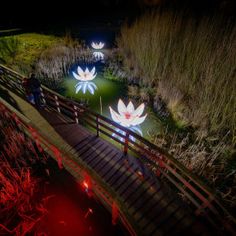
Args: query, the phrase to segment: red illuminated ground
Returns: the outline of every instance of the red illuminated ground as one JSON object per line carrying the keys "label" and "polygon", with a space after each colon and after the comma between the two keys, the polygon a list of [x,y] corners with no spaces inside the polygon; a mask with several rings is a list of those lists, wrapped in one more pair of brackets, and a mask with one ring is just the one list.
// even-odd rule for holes
{"label": "red illuminated ground", "polygon": [[113,235],[130,235],[120,226],[112,226],[110,213],[97,201],[92,197],[89,198],[86,193],[84,193],[80,185],[74,181],[74,180],[66,171],[57,169],[56,165],[50,172],[51,175],[49,181],[45,186],[45,195],[51,197],[48,202],[47,206],[49,211],[40,227],[39,233],[55,236],[76,236],[80,235],[87,236],[94,235],[98,236]]}

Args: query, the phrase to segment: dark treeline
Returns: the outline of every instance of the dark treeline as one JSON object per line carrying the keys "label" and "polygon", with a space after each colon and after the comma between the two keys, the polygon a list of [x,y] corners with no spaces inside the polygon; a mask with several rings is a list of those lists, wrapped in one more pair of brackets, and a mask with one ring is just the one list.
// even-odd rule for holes
{"label": "dark treeline", "polygon": [[[23,0],[24,1],[10,2],[4,2],[4,8],[1,8],[0,21],[0,29],[12,27],[42,26],[46,24],[56,25],[59,24],[81,23],[88,21],[93,21],[95,22],[100,19],[111,20],[136,17],[148,9],[159,8],[169,8],[182,11],[185,10],[189,11],[190,13],[205,14],[211,13],[216,11],[222,13],[233,16],[235,15],[235,0],[153,0],[118,0],[76,1],[71,0],[58,2],[59,1],[48,1],[44,0],[36,2]],[[13,6],[16,11],[12,12]],[[4,10],[5,7],[8,10]]]}

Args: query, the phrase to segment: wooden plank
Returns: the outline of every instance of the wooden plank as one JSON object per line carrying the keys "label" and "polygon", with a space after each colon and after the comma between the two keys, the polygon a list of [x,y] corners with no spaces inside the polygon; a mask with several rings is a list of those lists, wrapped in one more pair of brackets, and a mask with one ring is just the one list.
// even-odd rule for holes
{"label": "wooden plank", "polygon": [[[102,159],[100,163],[96,166],[95,165],[94,169],[97,173],[101,173],[99,172],[106,166],[104,165],[108,165],[108,163],[110,164],[110,162],[108,162],[107,164],[107,161],[104,159]],[[118,154],[113,152],[113,155],[110,157],[113,158]]]}

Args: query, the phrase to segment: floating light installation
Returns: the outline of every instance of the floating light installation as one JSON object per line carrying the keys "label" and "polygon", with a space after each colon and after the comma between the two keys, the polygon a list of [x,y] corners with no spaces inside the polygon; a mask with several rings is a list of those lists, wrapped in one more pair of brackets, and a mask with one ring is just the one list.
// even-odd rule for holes
{"label": "floating light installation", "polygon": [[76,79],[82,81],[89,81],[93,80],[96,76],[97,75],[95,67],[94,66],[90,72],[89,70],[86,66],[86,68],[84,72],[80,66],[78,66],[77,70],[78,74],[77,74],[74,72],[72,72],[72,73],[75,78]]}
{"label": "floating light installation", "polygon": [[91,44],[92,48],[97,49],[98,50],[103,48],[105,44],[105,43],[100,42],[98,43],[92,42]]}
{"label": "floating light installation", "polygon": [[133,103],[130,101],[126,107],[124,103],[121,99],[119,99],[118,104],[118,110],[119,114],[116,112],[109,106],[110,111],[112,119],[116,122],[125,127],[135,126],[141,124],[145,119],[147,115],[147,114],[141,117],[142,114],[145,106],[143,102],[139,107],[135,109]]}
{"label": "floating light installation", "polygon": [[[124,103],[121,99],[119,99],[118,104],[118,110],[119,114],[116,112],[110,107],[109,107],[112,119],[119,124],[130,129],[132,131],[140,135],[140,136],[144,136],[143,135],[140,125],[145,119],[147,115],[147,114],[141,117],[142,114],[145,106],[143,102],[136,110],[134,107],[133,103],[130,101],[126,107]],[[124,136],[125,136],[125,131],[121,130],[117,128],[116,131]],[[112,136],[116,136],[118,138],[122,141],[125,139],[121,137],[115,133],[113,133]],[[130,139],[134,141],[135,141],[135,138],[131,135],[130,134]]]}
{"label": "floating light installation", "polygon": [[85,72],[79,65],[77,69],[78,74],[77,74],[74,72],[72,72],[73,75],[75,79],[79,80],[81,82],[79,82],[75,85],[76,91],[77,94],[80,90],[85,94],[88,90],[91,94],[94,94],[94,92],[97,88],[96,84],[93,82],[92,81],[96,76],[97,75],[95,67],[94,66],[90,72],[86,66]]}

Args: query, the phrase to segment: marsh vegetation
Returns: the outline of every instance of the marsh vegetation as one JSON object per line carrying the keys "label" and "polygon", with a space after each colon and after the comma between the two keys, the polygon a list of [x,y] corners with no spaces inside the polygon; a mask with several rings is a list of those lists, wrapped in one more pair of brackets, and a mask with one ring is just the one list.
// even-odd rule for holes
{"label": "marsh vegetation", "polygon": [[[109,80],[119,80],[127,86],[127,99],[143,102],[149,105],[149,109],[155,112],[155,116],[163,122],[159,129],[152,129],[147,133],[152,142],[165,149],[192,171],[201,177],[207,183],[216,189],[217,193],[232,210],[236,207],[236,163],[235,159],[236,155],[235,147],[236,143],[236,96],[235,92],[236,84],[236,27],[233,21],[217,16],[193,17],[188,15],[166,11],[156,11],[144,15],[131,24],[123,25],[117,40],[117,47],[109,50],[108,58],[101,76]],[[5,48],[0,54],[1,62],[27,75],[34,68],[44,84],[54,89],[58,89],[63,85],[71,67],[80,61],[88,64],[94,61],[90,52],[83,42],[73,39],[68,35],[63,38],[31,34],[27,34],[13,37],[6,37],[8,46],[3,46],[7,42],[0,42],[0,46]],[[68,80],[71,85],[75,83]]]}
{"label": "marsh vegetation", "polygon": [[[236,203],[235,193],[236,175],[235,153],[236,135],[236,80],[235,76],[236,64],[236,26],[232,21],[216,16],[197,18],[182,14],[166,11],[154,12],[145,15],[132,24],[123,26],[117,43],[122,63],[122,69],[127,76],[127,82],[131,84],[130,94],[139,94],[139,99],[153,100],[153,104],[161,99],[165,104],[174,122],[179,128],[173,132],[169,129],[158,135],[152,132],[152,140],[158,145],[165,148],[187,167],[202,177],[217,189],[218,194],[233,208]],[[131,86],[134,80],[137,86]]]}

